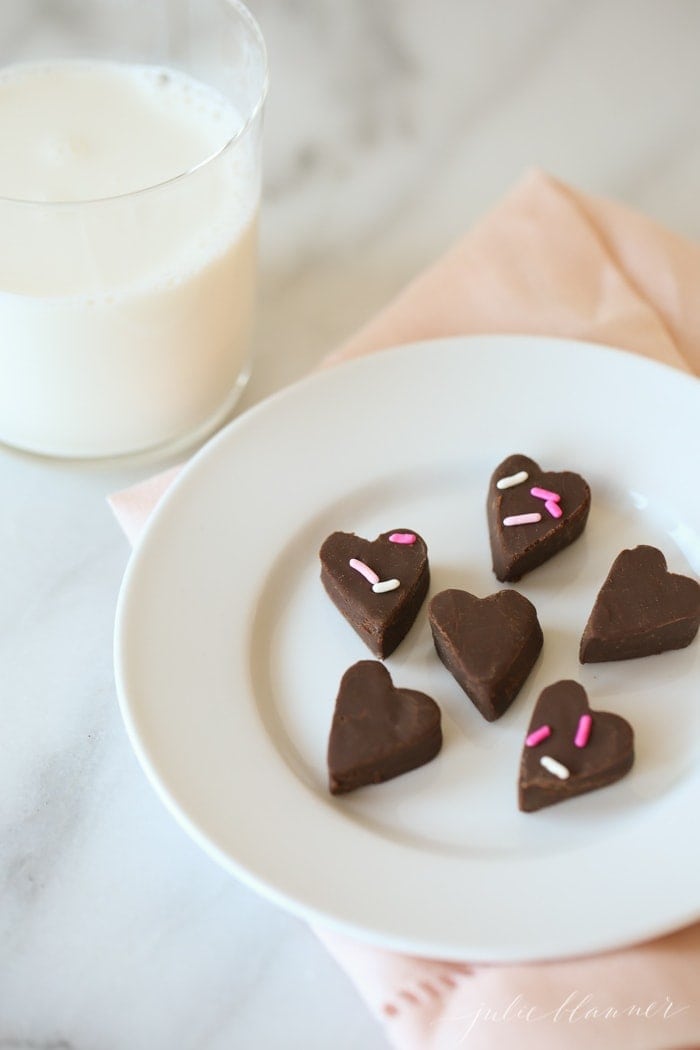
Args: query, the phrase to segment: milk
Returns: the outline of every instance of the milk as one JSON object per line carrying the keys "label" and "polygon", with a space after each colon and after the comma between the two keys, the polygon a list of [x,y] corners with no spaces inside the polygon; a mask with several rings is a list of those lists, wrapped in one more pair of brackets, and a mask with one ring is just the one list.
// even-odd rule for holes
{"label": "milk", "polygon": [[85,456],[120,454],[159,445],[211,428],[227,414],[246,375],[254,294],[256,209],[258,198],[257,136],[247,131],[232,142],[243,120],[221,95],[182,73],[158,68],[106,62],[70,62],[8,66],[0,72],[0,313],[0,439],[15,446],[56,455]]}

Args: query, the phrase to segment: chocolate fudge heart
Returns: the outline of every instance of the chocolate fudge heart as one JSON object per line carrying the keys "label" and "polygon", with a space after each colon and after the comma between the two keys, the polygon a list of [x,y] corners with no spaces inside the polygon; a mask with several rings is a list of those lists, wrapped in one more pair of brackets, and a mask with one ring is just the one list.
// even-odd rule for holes
{"label": "chocolate fudge heart", "polygon": [[690,577],[669,573],[663,552],[651,546],[641,545],[633,549],[624,550],[617,556],[598,594],[581,639],[579,657],[582,663],[602,662],[637,658],[686,647],[693,641],[700,625],[700,584]]}
{"label": "chocolate fudge heart", "polygon": [[425,764],[437,755],[442,745],[441,716],[439,706],[426,694],[411,689],[396,688],[386,667],[378,661],[366,660],[355,664],[343,674],[336,700],[328,747],[329,789],[333,795],[346,793],[368,784],[383,782]]}
{"label": "chocolate fudge heart", "polygon": [[320,550],[321,580],[330,598],[373,653],[381,659],[390,655],[410,629],[427,593],[430,581],[427,548],[424,540],[415,532],[405,529],[394,529],[371,541],[351,533],[335,532],[325,540]]}
{"label": "chocolate fudge heart", "polygon": [[429,616],[435,647],[440,658],[486,720],[494,721],[504,713],[514,700],[529,674],[542,648],[543,636],[535,608],[529,600],[515,590],[504,590],[481,599],[465,591],[450,588],[437,594],[430,601]]}
{"label": "chocolate fudge heart", "polygon": [[634,759],[634,740],[632,727],[626,720],[612,713],[591,710],[584,687],[572,680],[562,680],[545,688],[538,699],[531,719],[522,754],[519,779],[519,808],[525,812],[532,812],[564,800],[611,784],[622,778],[631,769]]}
{"label": "chocolate fudge heart", "polygon": [[491,478],[487,502],[487,514],[494,573],[499,581],[516,581],[575,541],[583,532],[589,513],[591,498],[589,484],[579,475],[572,472],[545,472],[529,457],[517,453],[508,457],[497,467]]}

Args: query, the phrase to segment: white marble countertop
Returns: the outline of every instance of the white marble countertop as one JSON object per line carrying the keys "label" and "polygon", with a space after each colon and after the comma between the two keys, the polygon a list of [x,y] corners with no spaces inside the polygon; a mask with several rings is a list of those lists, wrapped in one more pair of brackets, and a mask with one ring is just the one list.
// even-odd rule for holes
{"label": "white marble countertop", "polygon": [[[112,667],[112,632],[116,598],[130,550],[105,501],[106,495],[167,464],[163,462],[97,466],[55,462],[0,449],[2,752],[0,771],[0,1047],[39,1050],[288,1050],[381,1050],[388,1044],[349,983],[304,924],[235,881],[194,845],[157,800],[129,747],[117,708]],[[461,233],[531,165],[540,166],[584,189],[617,197],[689,236],[700,236],[700,122],[697,41],[700,37],[700,6],[692,0],[435,0],[252,0],[269,44],[272,80],[266,124],[260,303],[256,370],[242,402],[244,409],[303,374]]]}

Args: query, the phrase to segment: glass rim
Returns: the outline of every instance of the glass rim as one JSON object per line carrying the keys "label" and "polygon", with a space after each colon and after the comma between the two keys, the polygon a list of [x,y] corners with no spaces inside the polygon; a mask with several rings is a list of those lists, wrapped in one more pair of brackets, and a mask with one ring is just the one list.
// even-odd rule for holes
{"label": "glass rim", "polygon": [[241,16],[251,30],[260,51],[263,73],[259,92],[244,122],[226,142],[212,153],[185,170],[158,182],[120,193],[99,197],[80,198],[72,200],[38,200],[27,198],[8,197],[0,194],[0,203],[37,208],[57,209],[109,203],[132,198],[168,187],[185,179],[211,164],[235,146],[255,123],[263,108],[269,90],[269,65],[267,48],[259,23],[242,0],[220,0],[224,5],[233,9]]}

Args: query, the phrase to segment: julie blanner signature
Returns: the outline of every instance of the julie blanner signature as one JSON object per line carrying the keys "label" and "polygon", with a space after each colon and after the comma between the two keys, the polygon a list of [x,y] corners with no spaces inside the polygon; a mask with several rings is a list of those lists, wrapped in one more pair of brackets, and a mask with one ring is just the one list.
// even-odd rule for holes
{"label": "julie blanner signature", "polygon": [[653,1019],[667,1021],[690,1009],[690,1004],[676,1003],[668,994],[656,1000],[618,1004],[604,1003],[592,993],[583,993],[575,989],[557,1007],[546,1009],[531,1003],[521,994],[517,995],[504,1007],[495,1007],[482,1001],[472,1012],[461,1014],[452,1018],[462,1026],[461,1035],[456,1044],[464,1043],[478,1024],[499,1024],[521,1022],[527,1023],[546,1022],[557,1024],[574,1024],[606,1021],[611,1022],[632,1019],[643,1021]]}

